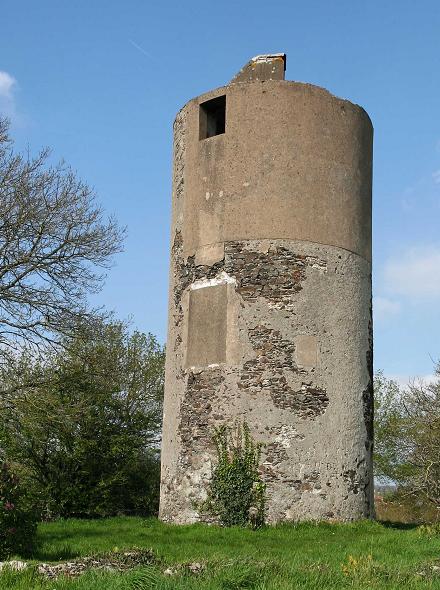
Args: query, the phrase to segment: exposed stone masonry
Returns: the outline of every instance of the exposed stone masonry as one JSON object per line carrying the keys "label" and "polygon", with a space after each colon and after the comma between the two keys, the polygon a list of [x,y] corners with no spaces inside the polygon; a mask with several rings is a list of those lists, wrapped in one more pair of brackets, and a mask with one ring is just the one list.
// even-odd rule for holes
{"label": "exposed stone masonry", "polygon": [[197,372],[189,371],[186,386],[186,394],[180,409],[181,417],[179,428],[179,432],[182,445],[188,449],[188,454],[182,453],[181,467],[185,467],[191,460],[190,446],[199,445],[203,449],[211,444],[210,436],[211,434],[210,429],[206,427],[211,421],[211,415],[214,410],[212,404],[215,397],[214,393],[224,381],[224,376],[220,368],[217,368],[206,371],[201,371]]}
{"label": "exposed stone masonry", "polygon": [[[181,240],[181,233],[176,233],[174,248],[179,276],[175,293],[175,303],[180,308],[182,294],[186,288],[196,280],[215,278],[223,271],[236,281],[236,291],[247,303],[252,303],[261,297],[281,310],[293,306],[295,294],[302,289],[302,283],[305,279],[307,265],[311,262],[315,267],[318,259],[299,254],[280,246],[270,246],[266,252],[252,250],[248,243],[232,242],[225,245],[225,258],[211,266],[196,265],[194,256],[188,258],[186,264],[182,261]],[[289,384],[284,371],[302,373],[307,376],[307,372],[297,367],[293,359],[295,347],[293,342],[282,338],[279,332],[261,325],[248,330],[248,336],[255,353],[254,357],[244,363],[237,386],[241,389],[245,388],[253,393],[269,392],[274,404],[280,408],[291,408],[301,418],[312,418],[323,413],[328,404],[328,397],[325,391],[315,386],[306,378],[299,389],[295,391]],[[326,269],[325,263],[319,260],[319,268]]]}
{"label": "exposed stone masonry", "polygon": [[177,285],[175,291],[175,301],[178,303],[185,289],[196,280],[214,278],[222,271],[235,278],[237,285],[236,290],[245,301],[254,302],[261,296],[279,310],[291,307],[293,295],[301,290],[307,266],[312,265],[317,266],[324,271],[326,270],[325,262],[313,257],[298,254],[281,246],[270,246],[266,252],[257,251],[250,248],[248,242],[232,242],[226,243],[224,249],[225,255],[222,260],[210,266],[195,265],[195,256],[190,256],[184,263],[183,258],[181,231],[176,231],[173,247],[173,255],[177,263],[178,275]]}
{"label": "exposed stone masonry", "polygon": [[249,337],[257,356],[245,363],[240,378],[239,388],[245,388],[252,392],[268,391],[275,405],[282,409],[291,408],[298,417],[312,419],[325,411],[329,400],[325,391],[312,385],[312,382],[304,381],[300,389],[296,391],[289,385],[284,370],[307,375],[307,371],[297,367],[293,360],[295,348],[293,342],[283,339],[277,331],[259,325],[255,328],[249,330]]}
{"label": "exposed stone masonry", "polygon": [[280,246],[271,246],[266,253],[247,249],[245,244],[238,242],[232,242],[225,245],[226,266],[225,270],[237,279],[237,291],[246,301],[253,302],[259,297],[264,298],[279,309],[288,307],[295,293],[302,289],[301,283],[305,278],[305,272],[307,261],[305,256],[296,254]]}
{"label": "exposed stone masonry", "polygon": [[[282,309],[291,307],[296,293],[302,289],[302,283],[305,279],[307,265],[310,260],[315,264],[317,259],[298,254],[282,246],[268,247],[266,252],[252,250],[248,243],[234,242],[225,244],[225,258],[211,266],[196,265],[194,256],[188,258],[185,264],[182,259],[182,244],[180,232],[176,232],[173,251],[177,265],[179,279],[175,291],[175,304],[181,309],[181,298],[184,291],[197,280],[215,278],[223,271],[236,281],[236,291],[247,303],[254,303],[260,297]],[[328,397],[325,391],[315,386],[307,378],[307,371],[296,366],[294,359],[295,346],[293,342],[282,338],[280,332],[261,325],[248,330],[248,336],[255,353],[254,357],[244,363],[242,370],[238,371],[238,387],[256,395],[269,394],[277,408],[291,408],[298,417],[305,419],[315,417],[323,413],[328,404]],[[182,418],[180,426],[183,441],[190,433],[193,438],[198,438],[197,423],[206,424],[203,416],[211,411],[210,398],[222,380],[221,371],[189,373],[185,403],[181,408]],[[289,384],[284,371],[303,374],[305,378],[299,390],[294,390]],[[321,260],[319,268],[325,268],[325,263]],[[190,412],[184,411],[187,406]]]}

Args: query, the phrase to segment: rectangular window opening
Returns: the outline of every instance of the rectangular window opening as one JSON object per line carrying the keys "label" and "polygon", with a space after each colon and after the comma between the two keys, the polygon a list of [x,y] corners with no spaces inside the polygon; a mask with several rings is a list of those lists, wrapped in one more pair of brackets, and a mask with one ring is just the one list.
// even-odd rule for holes
{"label": "rectangular window opening", "polygon": [[220,96],[200,104],[199,113],[199,139],[201,140],[225,133],[226,98],[226,95]]}

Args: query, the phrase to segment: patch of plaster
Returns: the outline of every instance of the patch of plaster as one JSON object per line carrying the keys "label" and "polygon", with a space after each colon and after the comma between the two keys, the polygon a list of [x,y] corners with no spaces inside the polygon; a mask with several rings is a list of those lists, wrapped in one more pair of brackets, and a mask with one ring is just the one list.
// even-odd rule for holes
{"label": "patch of plaster", "polygon": [[294,441],[303,439],[305,435],[300,435],[297,431],[295,427],[288,425],[283,424],[280,428],[278,433],[275,437],[275,442],[279,444],[286,449],[291,448]]}
{"label": "patch of plaster", "polygon": [[219,275],[213,278],[205,279],[199,279],[194,282],[190,285],[190,289],[193,290],[224,284],[231,284],[235,285],[238,283],[234,277],[229,276],[226,272],[222,271]]}

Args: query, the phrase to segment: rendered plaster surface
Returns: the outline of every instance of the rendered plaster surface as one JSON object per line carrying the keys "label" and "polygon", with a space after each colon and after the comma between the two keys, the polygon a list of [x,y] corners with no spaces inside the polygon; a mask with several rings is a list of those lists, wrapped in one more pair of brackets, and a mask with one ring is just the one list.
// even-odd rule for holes
{"label": "rendered plaster surface", "polygon": [[[187,123],[185,158],[185,195],[182,213],[185,219],[182,229],[184,254],[190,256],[202,247],[239,239],[299,239],[342,247],[371,260],[371,210],[372,132],[371,122],[363,109],[331,95],[321,88],[292,82],[271,80],[264,82],[254,82],[235,84],[213,91],[187,103],[182,114]],[[226,133],[200,141],[198,133],[199,103],[226,93]]]}

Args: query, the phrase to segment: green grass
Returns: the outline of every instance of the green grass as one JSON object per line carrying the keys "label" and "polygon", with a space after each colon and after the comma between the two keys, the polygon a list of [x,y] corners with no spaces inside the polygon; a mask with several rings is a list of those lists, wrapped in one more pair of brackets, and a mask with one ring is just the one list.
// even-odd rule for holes
{"label": "green grass", "polygon": [[[354,524],[314,524],[284,525],[255,531],[232,528],[226,529],[201,525],[181,526],[165,525],[156,520],[123,517],[96,521],[74,520],[59,521],[40,525],[38,549],[33,556],[34,561],[51,561],[66,560],[95,553],[139,547],[153,548],[159,560],[155,566],[133,570],[124,574],[90,572],[74,580],[62,579],[55,581],[45,580],[32,571],[20,573],[5,572],[0,575],[0,590],[99,590],[141,590],[145,589],[172,590],[235,590],[248,588],[258,590],[361,588],[365,589],[440,588],[440,570],[433,570],[431,565],[440,564],[440,536],[423,534],[416,528],[404,527],[398,528],[371,522],[362,522]],[[168,566],[197,561],[206,565],[203,574],[189,574],[183,567],[177,576],[166,576],[162,573]]]}

